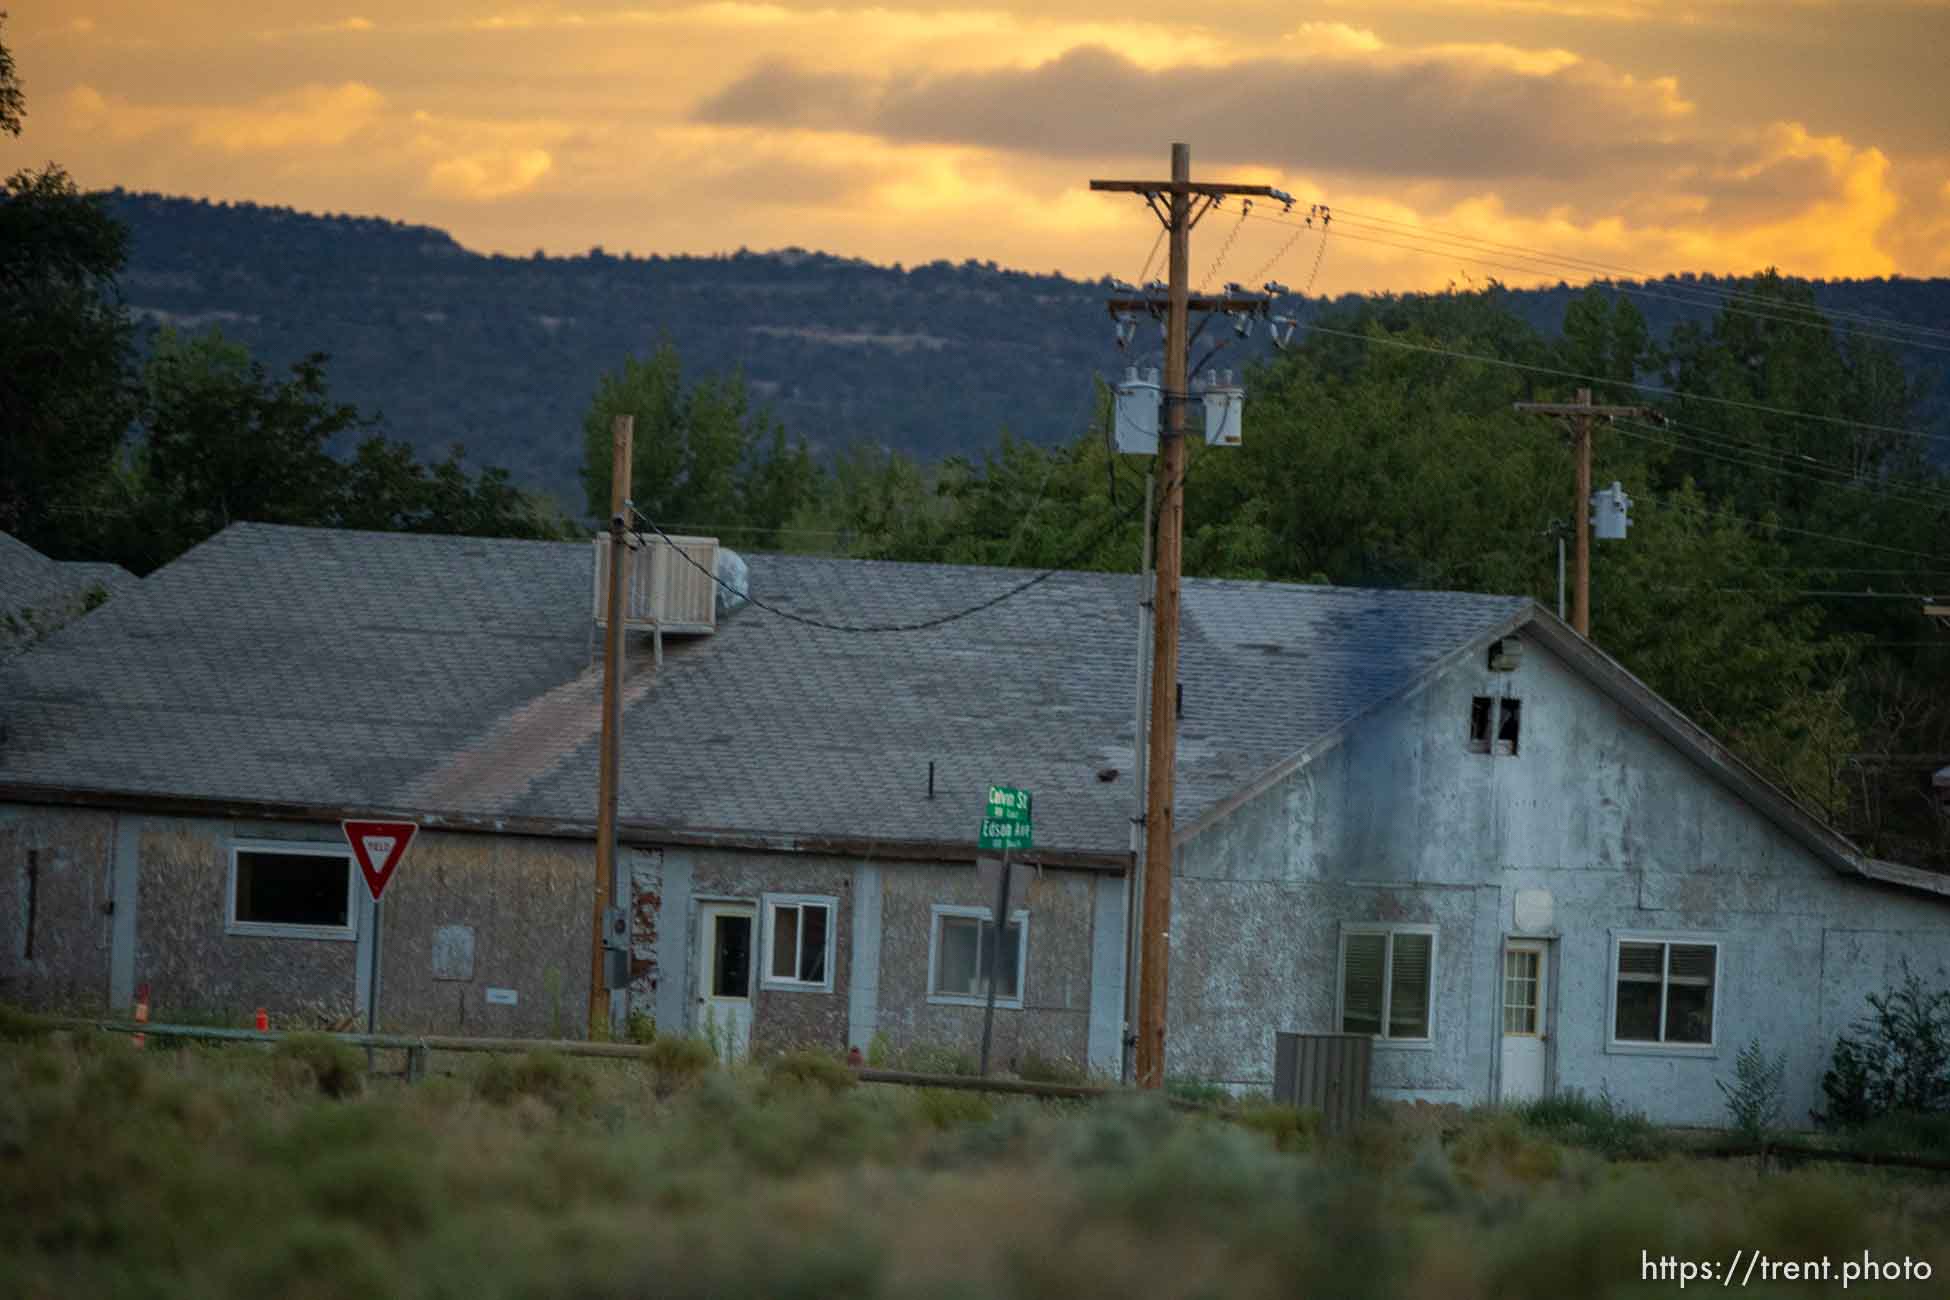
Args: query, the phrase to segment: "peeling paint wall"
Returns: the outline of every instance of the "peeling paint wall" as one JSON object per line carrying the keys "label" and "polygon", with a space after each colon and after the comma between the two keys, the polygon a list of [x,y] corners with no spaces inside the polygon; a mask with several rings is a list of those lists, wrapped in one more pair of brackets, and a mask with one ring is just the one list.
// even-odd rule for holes
{"label": "peeling paint wall", "polygon": [[107,1006],[113,918],[107,907],[111,899],[116,819],[113,813],[26,807],[0,807],[0,1000],[46,1009],[101,1011]]}
{"label": "peeling paint wall", "polygon": [[[1941,985],[1950,984],[1950,902],[1842,877],[1534,643],[1515,673],[1495,673],[1473,661],[1354,728],[1343,741],[1183,846],[1174,892],[1169,1069],[1261,1087],[1271,1083],[1274,1031],[1335,1032],[1340,927],[1345,923],[1418,922],[1438,928],[1432,1045],[1376,1045],[1375,1084],[1386,1095],[1475,1102],[1498,1096],[1501,1050],[1501,950],[1506,937],[1525,933],[1548,941],[1553,981],[1547,1054],[1554,1087],[1605,1091],[1667,1123],[1721,1123],[1726,1113],[1714,1079],[1731,1079],[1734,1054],[1751,1039],[1788,1054],[1788,1120],[1806,1124],[1835,1035],[1865,1009],[1864,996],[1898,979],[1902,957]],[[1620,1048],[1608,1036],[1614,936],[1632,930],[1695,936],[1721,944],[1715,1045],[1703,1051]],[[1470,753],[1467,741],[1472,697],[1510,695],[1522,700],[1522,735],[1517,755]],[[1552,918],[1536,931],[1518,931],[1514,898],[1523,889],[1549,892]]]}

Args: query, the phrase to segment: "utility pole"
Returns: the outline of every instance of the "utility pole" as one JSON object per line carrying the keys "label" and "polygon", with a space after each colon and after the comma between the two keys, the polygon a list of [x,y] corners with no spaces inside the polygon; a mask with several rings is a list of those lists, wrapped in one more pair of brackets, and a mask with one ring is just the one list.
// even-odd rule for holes
{"label": "utility pole", "polygon": [[[1165,422],[1156,469],[1160,501],[1153,611],[1154,645],[1151,681],[1143,909],[1136,1058],[1137,1083],[1143,1089],[1163,1087],[1168,983],[1168,936],[1172,874],[1179,613],[1183,524],[1182,485],[1186,460],[1184,429],[1188,392],[1188,314],[1194,305],[1189,290],[1189,234],[1200,218],[1228,195],[1287,197],[1269,186],[1196,183],[1190,180],[1189,145],[1172,144],[1170,181],[1091,180],[1090,190],[1141,194],[1167,230],[1169,239],[1169,290],[1164,377]],[[1227,299],[1200,296],[1197,307],[1223,310]],[[1142,309],[1142,302],[1111,302],[1112,313]],[[1265,301],[1254,296],[1240,305],[1257,310]],[[1194,198],[1204,200],[1194,213]]]}
{"label": "utility pole", "polygon": [[611,887],[617,861],[617,817],[620,764],[622,678],[625,665],[626,596],[630,556],[626,513],[631,496],[633,415],[617,415],[612,422],[613,453],[608,586],[606,610],[596,858],[588,1016],[590,1035],[610,1026],[610,1001],[606,977],[606,914],[611,904]]}
{"label": "utility pole", "polygon": [[1576,483],[1572,514],[1574,569],[1572,624],[1579,635],[1588,639],[1590,634],[1589,570],[1592,461],[1591,423],[1594,417],[1656,419],[1656,413],[1647,407],[1632,405],[1593,405],[1591,389],[1579,388],[1574,403],[1517,402],[1512,405],[1517,412],[1562,416],[1570,418],[1576,462]]}

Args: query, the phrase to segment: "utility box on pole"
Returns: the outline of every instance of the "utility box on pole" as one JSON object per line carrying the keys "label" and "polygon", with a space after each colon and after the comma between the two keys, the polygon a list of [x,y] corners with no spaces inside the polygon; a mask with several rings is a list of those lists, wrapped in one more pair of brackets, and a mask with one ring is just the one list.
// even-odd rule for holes
{"label": "utility box on pole", "polygon": [[1244,388],[1233,382],[1233,372],[1229,370],[1218,374],[1209,370],[1203,388],[1205,415],[1205,440],[1208,446],[1239,446],[1242,442],[1242,423]]}
{"label": "utility box on pole", "polygon": [[1632,502],[1617,480],[1610,487],[1593,493],[1591,499],[1592,514],[1590,518],[1596,540],[1622,540],[1626,538],[1630,522],[1629,510]]}
{"label": "utility box on pole", "polygon": [[1158,452],[1160,401],[1159,371],[1155,368],[1146,370],[1141,378],[1137,366],[1126,367],[1125,378],[1115,389],[1114,419],[1115,423],[1113,445],[1118,453],[1154,455]]}

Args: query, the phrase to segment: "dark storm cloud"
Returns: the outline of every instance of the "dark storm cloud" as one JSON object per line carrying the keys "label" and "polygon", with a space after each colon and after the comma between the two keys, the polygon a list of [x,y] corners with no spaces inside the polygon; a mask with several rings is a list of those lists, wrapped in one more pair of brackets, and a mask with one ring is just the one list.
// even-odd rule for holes
{"label": "dark storm cloud", "polygon": [[1582,61],[1541,76],[1467,58],[1252,60],[1219,67],[1144,68],[1101,48],[1078,48],[1040,66],[889,80],[809,73],[779,61],[768,63],[697,105],[693,118],[710,124],[840,127],[903,142],[970,145],[1064,158],[1096,158],[1154,153],[1163,139],[1195,139],[1204,159],[1361,174],[1452,180],[1488,180],[1545,173],[1571,180],[1607,171],[1673,167],[1699,158],[1685,139],[1685,114],[1666,85],[1636,82]]}

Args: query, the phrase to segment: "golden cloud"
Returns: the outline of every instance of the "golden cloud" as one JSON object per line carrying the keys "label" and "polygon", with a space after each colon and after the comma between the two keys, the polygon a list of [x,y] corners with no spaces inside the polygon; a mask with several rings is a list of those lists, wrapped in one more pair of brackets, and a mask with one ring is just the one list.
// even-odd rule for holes
{"label": "golden cloud", "polygon": [[545,149],[532,148],[511,152],[490,152],[440,160],[428,169],[426,179],[427,192],[437,196],[474,202],[492,201],[529,190],[552,170],[553,158]]}

